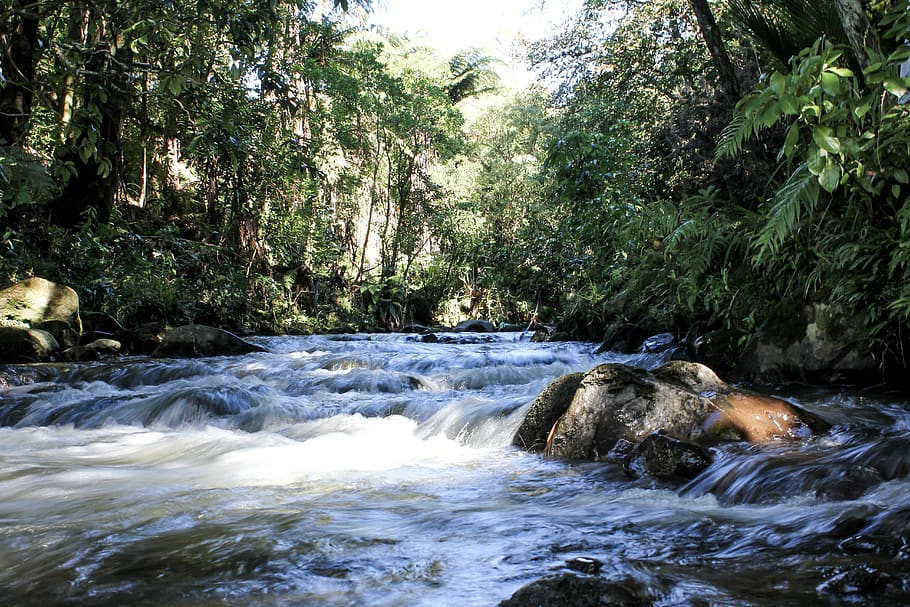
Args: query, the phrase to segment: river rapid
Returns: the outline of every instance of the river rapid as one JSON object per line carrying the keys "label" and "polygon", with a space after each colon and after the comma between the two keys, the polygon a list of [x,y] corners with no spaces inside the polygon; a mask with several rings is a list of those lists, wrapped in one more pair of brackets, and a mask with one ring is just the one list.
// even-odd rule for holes
{"label": "river rapid", "polygon": [[469,606],[497,604],[530,580],[567,570],[567,562],[578,557],[598,559],[605,579],[635,578],[646,584],[656,605],[755,605],[910,604],[910,403],[905,395],[827,388],[779,390],[775,392],[833,424],[830,432],[810,440],[755,446],[732,444],[715,449],[716,462],[686,486],[626,477],[618,464],[551,461],[510,447],[511,438],[534,397],[555,377],[610,361],[653,367],[663,362],[657,357],[594,354],[590,343],[529,344],[527,334],[466,335],[471,343],[424,343],[406,334],[257,338],[270,351],[240,357],[181,360],[139,358],[16,369],[38,381],[0,390],[0,603],[7,605]]}

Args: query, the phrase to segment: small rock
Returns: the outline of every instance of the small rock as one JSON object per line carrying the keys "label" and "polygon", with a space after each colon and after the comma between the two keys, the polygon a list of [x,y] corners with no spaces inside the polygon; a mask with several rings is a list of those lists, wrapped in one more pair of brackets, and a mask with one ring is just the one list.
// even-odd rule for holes
{"label": "small rock", "polygon": [[624,470],[628,473],[640,475],[645,474],[661,480],[682,479],[689,480],[696,476],[713,462],[713,456],[710,451],[695,444],[679,440],[658,431],[645,438],[624,461]]}
{"label": "small rock", "polygon": [[891,586],[893,579],[889,574],[879,571],[866,564],[860,564],[852,567],[833,576],[818,586],[817,591],[823,594],[832,594],[838,596],[865,596],[871,594],[884,592]]}
{"label": "small rock", "polygon": [[567,560],[566,563],[567,567],[576,571],[589,574],[595,574],[599,573],[603,566],[603,563],[597,559],[589,557],[576,557]]}
{"label": "small rock", "polygon": [[662,333],[646,338],[641,345],[641,352],[646,353],[660,353],[668,350],[676,345],[676,337],[671,333]]}

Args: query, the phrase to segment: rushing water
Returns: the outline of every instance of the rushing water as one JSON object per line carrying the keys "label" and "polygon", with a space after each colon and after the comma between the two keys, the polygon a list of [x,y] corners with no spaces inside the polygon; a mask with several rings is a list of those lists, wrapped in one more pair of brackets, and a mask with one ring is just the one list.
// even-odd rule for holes
{"label": "rushing water", "polygon": [[478,336],[480,344],[422,343],[404,335],[264,338],[259,341],[271,351],[242,357],[193,360],[132,359],[31,369],[40,381],[0,391],[0,603],[7,605],[494,605],[529,581],[565,569],[568,559],[583,556],[602,560],[604,578],[633,577],[646,583],[657,605],[749,605],[908,604],[910,568],[910,406],[905,398],[826,389],[783,394],[833,424],[831,432],[811,440],[762,446],[730,445],[718,450],[715,463],[685,488],[625,477],[616,464],[553,462],[508,446],[528,404],[554,377],[611,360],[653,367],[659,359],[593,355],[588,343],[532,344],[521,334]]}

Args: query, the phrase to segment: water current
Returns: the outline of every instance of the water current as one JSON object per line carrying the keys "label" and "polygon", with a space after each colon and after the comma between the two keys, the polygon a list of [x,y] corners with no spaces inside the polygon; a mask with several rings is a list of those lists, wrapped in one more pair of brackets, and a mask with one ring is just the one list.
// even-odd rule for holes
{"label": "water current", "polygon": [[446,606],[495,605],[531,580],[562,571],[576,556],[600,560],[604,579],[634,578],[647,584],[656,605],[753,605],[910,604],[910,402],[902,395],[830,388],[779,389],[777,393],[833,424],[831,430],[815,439],[758,446],[731,444],[716,449],[716,462],[686,486],[626,477],[617,464],[551,461],[510,447],[511,438],[533,398],[555,377],[611,360],[648,367],[662,363],[658,357],[594,354],[590,343],[530,344],[527,334],[470,335],[472,343],[425,343],[404,334],[257,338],[270,351],[241,357],[174,360],[140,358],[17,369],[38,381],[0,389],[0,605],[80,605]]}

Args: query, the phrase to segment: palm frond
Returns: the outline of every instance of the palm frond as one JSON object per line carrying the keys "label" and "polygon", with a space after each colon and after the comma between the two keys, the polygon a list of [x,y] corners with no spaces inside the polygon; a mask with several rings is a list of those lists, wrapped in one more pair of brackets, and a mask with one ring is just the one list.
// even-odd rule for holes
{"label": "palm frond", "polygon": [[809,47],[818,39],[823,36],[833,43],[840,44],[847,44],[847,38],[833,2],[829,0],[765,0],[761,3],[750,0],[727,0],[728,7],[733,20],[746,30],[784,67],[802,50]]}

